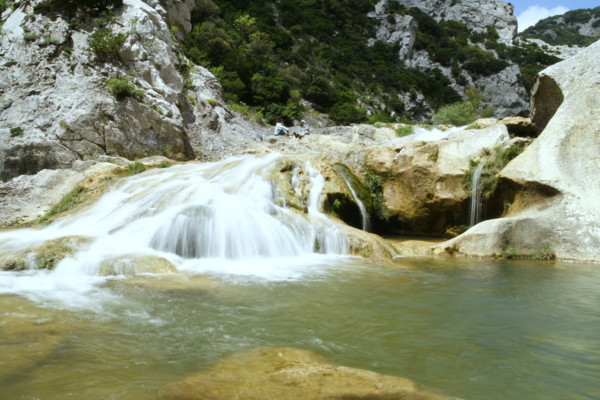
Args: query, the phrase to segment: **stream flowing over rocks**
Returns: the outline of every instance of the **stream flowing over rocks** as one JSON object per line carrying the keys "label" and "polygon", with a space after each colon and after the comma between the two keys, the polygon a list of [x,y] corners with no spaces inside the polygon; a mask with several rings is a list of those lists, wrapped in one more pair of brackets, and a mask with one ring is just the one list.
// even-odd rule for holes
{"label": "stream flowing over rocks", "polygon": [[[33,0],[6,11],[0,47],[4,55],[0,63],[1,83],[0,176],[8,182],[0,184],[0,225],[5,228],[34,224],[72,190],[86,190],[88,204],[113,187],[113,182],[129,174],[135,159],[148,168],[193,160],[220,160],[242,154],[259,156],[276,151],[284,155],[269,180],[284,203],[276,204],[307,214],[307,192],[298,195],[297,174],[309,175],[308,169],[298,167],[308,162],[325,180],[315,203],[319,211],[348,226],[347,237],[354,255],[390,257],[398,253],[374,234],[449,238],[469,229],[472,190],[469,179],[476,165],[486,162],[495,152],[530,146],[501,172],[492,172],[493,188],[486,196],[484,221],[454,239],[434,247],[422,248],[420,253],[500,257],[507,252],[526,256],[546,251],[561,259],[599,261],[598,210],[595,204],[598,114],[598,43],[541,73],[532,95],[532,118],[483,119],[468,127],[425,127],[396,124],[314,127],[310,135],[302,139],[272,136],[270,128],[256,126],[226,108],[219,84],[208,70],[195,66],[185,73],[180,66],[187,63],[176,42],[189,30],[193,1],[128,0],[116,11],[112,29],[127,35],[118,63],[96,63],[88,49],[92,28],[71,25],[60,16],[47,11],[50,0]],[[108,78],[127,76],[143,95],[119,99],[106,91]],[[514,35],[509,6],[499,1],[485,6],[495,8],[488,16],[509,26],[500,36],[507,42]],[[463,20],[482,28],[496,20],[477,20],[463,14]],[[450,8],[474,10],[479,2],[462,1]],[[401,40],[399,35],[378,32],[392,40]],[[434,9],[437,2],[426,2],[419,6]],[[398,132],[408,130],[412,133],[400,138]],[[35,34],[25,40],[25,32]]]}
{"label": "stream flowing over rocks", "polygon": [[[361,369],[355,359],[340,365],[299,346],[329,351],[329,356],[392,348],[410,363],[416,363],[392,338],[424,333],[432,325],[432,342],[440,331],[451,330],[445,316],[463,314],[462,304],[477,305],[473,315],[450,342],[454,346],[481,325],[481,304],[511,304],[509,297],[478,297],[482,291],[505,292],[506,276],[481,270],[480,283],[459,293],[472,292],[450,309],[440,307],[470,275],[453,278],[430,308],[422,308],[439,278],[427,271],[422,281],[397,259],[410,256],[532,258],[600,262],[600,42],[541,72],[532,94],[531,118],[513,116],[510,110],[522,108],[523,93],[515,85],[519,78],[511,66],[496,77],[505,83],[483,81],[484,93],[503,92],[495,106],[511,118],[482,118],[467,127],[429,126],[399,123],[324,127],[312,113],[305,118],[314,126],[306,137],[274,136],[271,127],[257,126],[227,108],[219,82],[206,68],[189,65],[177,43],[189,29],[193,0],[125,0],[111,27],[127,37],[117,63],[95,62],[88,49],[92,27],[74,26],[50,10],[53,0],[22,1],[4,13],[0,49],[0,273],[0,307],[5,311],[0,346],[8,355],[0,364],[0,382],[29,386],[32,373],[68,364],[67,373],[94,375],[100,349],[90,352],[73,344],[73,332],[101,332],[113,352],[115,336],[139,346],[118,369],[105,363],[107,374],[146,371],[139,365],[157,363],[166,369],[125,381],[153,382],[152,397],[165,400],[293,399],[434,400],[451,398],[425,391],[413,381],[386,373],[411,377],[403,369],[387,371],[377,360]],[[504,24],[499,37],[508,44],[514,36],[512,5],[497,1],[462,0],[445,8],[454,17],[482,29],[487,25]],[[182,353],[170,353],[164,358],[137,362],[146,345],[136,334],[140,331],[174,334],[171,342],[159,335],[151,346],[210,353],[209,364],[190,363],[171,376],[164,372],[177,367]],[[341,326],[333,325],[332,337],[345,330],[357,335],[356,345],[335,347],[303,325],[314,316],[311,305],[328,309],[326,319],[347,318]],[[411,52],[412,42],[397,29],[412,29],[413,20],[399,18],[378,30],[378,37],[402,44],[399,57],[408,63],[427,62]],[[464,380],[476,380],[482,358],[499,359],[507,353],[521,354],[518,347],[481,354],[482,342],[467,350],[457,345],[456,364],[469,359],[477,368]],[[108,79],[127,77],[141,94],[121,99],[107,92]],[[296,342],[252,324],[278,319],[302,338]],[[316,286],[323,299],[300,290],[290,309],[265,307],[300,289]],[[570,343],[575,361],[592,339],[583,336]],[[399,1],[435,12],[446,1]],[[212,326],[185,324],[191,320],[203,321],[211,304],[217,318]],[[409,319],[430,313],[442,315],[429,326]],[[108,322],[122,320],[144,322],[114,329]],[[404,290],[419,292],[409,303],[396,295]],[[372,321],[347,315],[361,306]],[[92,358],[92,368],[78,370],[78,358]],[[493,320],[483,333],[502,339]],[[358,281],[342,291],[332,283],[349,279]],[[364,338],[381,330],[376,347]],[[299,314],[301,329],[286,319],[291,314]],[[477,19],[477,7],[489,10],[488,19]],[[496,363],[487,378],[497,387]],[[185,304],[180,321],[170,312]],[[383,275],[365,286],[375,268]],[[376,307],[392,312],[385,317],[372,313]],[[556,322],[556,308],[550,306],[548,321]],[[74,310],[87,321],[64,317]],[[241,331],[229,337],[227,322]],[[270,294],[249,306],[258,292]],[[389,296],[404,304],[393,303],[379,302]],[[131,291],[140,298],[122,302]],[[481,209],[482,221],[473,217],[473,210]],[[521,331],[508,341],[522,342]],[[445,352],[426,347],[426,355]],[[553,285],[540,289],[555,296]],[[527,300],[522,309],[537,309]],[[249,290],[243,282],[259,282]],[[517,319],[501,325],[514,328]],[[384,295],[372,290],[384,285]],[[424,363],[439,363],[437,355]],[[322,278],[335,270],[340,276]],[[566,350],[561,342],[551,349]],[[369,329],[354,332],[361,323]],[[492,280],[503,281],[490,289]]]}

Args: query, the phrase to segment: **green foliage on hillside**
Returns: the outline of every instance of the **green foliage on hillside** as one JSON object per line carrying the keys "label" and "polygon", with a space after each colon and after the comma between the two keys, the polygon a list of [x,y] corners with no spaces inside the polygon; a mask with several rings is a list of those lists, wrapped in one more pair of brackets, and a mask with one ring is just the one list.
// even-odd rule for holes
{"label": "green foliage on hillside", "polygon": [[97,16],[104,12],[118,8],[123,5],[123,0],[50,0],[37,5],[35,9],[36,12],[51,13],[63,13],[70,16],[77,16],[82,17]]}
{"label": "green foliage on hillside", "polygon": [[[184,53],[193,63],[208,67],[219,80],[224,89],[226,100],[231,104],[243,103],[262,115],[271,123],[280,115],[288,121],[301,118],[304,109],[300,104],[301,98],[310,101],[319,112],[328,113],[336,123],[373,122],[391,122],[416,117],[405,110],[404,98],[416,99],[420,93],[434,110],[464,100],[452,87],[453,82],[438,69],[423,71],[404,67],[398,58],[399,45],[380,41],[370,42],[375,36],[376,20],[367,17],[377,1],[371,0],[281,0],[274,4],[266,0],[197,0],[192,17],[193,29],[183,42]],[[393,13],[412,16],[418,25],[415,49],[428,51],[432,59],[444,67],[449,67],[456,83],[465,87],[468,83],[467,72],[473,79],[498,73],[514,61],[521,66],[525,85],[530,86],[536,72],[556,61],[542,58],[542,52],[530,55],[530,49],[514,50],[498,43],[498,34],[492,26],[484,32],[475,32],[459,21],[437,21],[416,8],[406,8],[395,2],[389,2],[387,11],[393,19]]]}
{"label": "green foliage on hillside", "polygon": [[586,36],[579,33],[579,28],[583,25],[590,24],[596,28],[600,28],[600,6],[593,9],[582,9],[570,11],[562,15],[554,16],[541,20],[535,25],[526,29],[522,34],[524,37],[537,38],[553,45],[570,45],[587,46],[596,41],[599,37]]}
{"label": "green foliage on hillside", "polygon": [[287,118],[299,118],[303,110],[292,95],[294,91],[317,107],[318,111],[328,113],[338,123],[362,122],[367,119],[367,106],[383,119],[399,118],[405,115],[404,104],[397,94],[421,92],[430,103],[436,107],[457,101],[461,98],[450,86],[450,81],[438,70],[427,74],[416,70],[404,68],[398,61],[398,46],[378,41],[370,47],[367,40],[374,36],[374,22],[366,16],[374,4],[369,0],[282,0],[277,5],[277,13],[264,1],[247,2],[243,1],[199,0],[193,16],[194,29],[184,40],[184,51],[193,62],[211,68],[222,84],[228,102],[242,102],[261,109],[265,116],[273,114],[272,110],[285,108]]}

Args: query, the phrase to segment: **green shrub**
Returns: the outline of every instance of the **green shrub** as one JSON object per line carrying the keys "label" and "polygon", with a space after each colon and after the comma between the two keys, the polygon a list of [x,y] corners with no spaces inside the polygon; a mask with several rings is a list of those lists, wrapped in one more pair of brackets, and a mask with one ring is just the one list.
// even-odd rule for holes
{"label": "green shrub", "polygon": [[[482,198],[489,199],[496,190],[499,180],[498,176],[502,170],[510,161],[518,156],[525,148],[514,144],[508,147],[497,147],[492,150],[487,157],[481,162],[485,163],[481,171],[478,187],[478,190]],[[466,191],[471,192],[473,175],[479,164],[479,163],[471,159],[469,169],[463,178],[463,186]]]}
{"label": "green shrub", "polygon": [[382,176],[370,171],[369,170],[365,176],[364,186],[367,190],[371,197],[371,202],[372,202],[375,215],[381,220],[385,221],[389,219],[389,216],[385,208],[383,196],[383,188],[382,186],[383,180]]}
{"label": "green shrub", "polygon": [[401,126],[396,129],[396,136],[401,137],[407,136],[413,133],[414,131],[414,127],[412,126]]}
{"label": "green shrub", "polygon": [[467,125],[475,121],[478,117],[472,103],[467,101],[468,102],[459,102],[448,105],[441,108],[431,117],[434,124],[443,125],[447,125],[462,126]]}
{"label": "green shrub", "polygon": [[135,162],[128,164],[127,169],[131,174],[137,174],[145,171],[146,169],[145,165],[142,163],[138,161],[135,161]]}
{"label": "green shrub", "polygon": [[88,39],[88,51],[92,53],[96,62],[117,62],[120,58],[120,53],[122,50],[128,34],[122,33],[116,34],[108,27],[98,28]]}
{"label": "green shrub", "polygon": [[38,39],[39,39],[40,36],[37,34],[30,32],[25,32],[23,36],[23,39],[27,42],[34,41]]}
{"label": "green shrub", "polygon": [[62,13],[71,16],[87,17],[100,15],[100,14],[109,10],[115,10],[123,5],[123,0],[49,0],[42,2],[35,7],[35,12],[48,13]]}
{"label": "green shrub", "polygon": [[124,78],[110,77],[106,82],[107,91],[118,99],[121,100],[127,97],[132,97],[138,99],[144,98],[144,92],[136,88],[136,86],[132,83],[130,78],[126,76],[122,77]]}
{"label": "green shrub", "polygon": [[51,36],[46,36],[42,39],[44,40],[44,44],[48,45],[52,45],[57,46],[61,44],[61,40],[58,38]]}
{"label": "green shrub", "polygon": [[331,108],[330,112],[330,116],[336,123],[345,125],[349,124],[362,122],[366,120],[366,111],[354,103],[345,102],[343,103],[337,103]]}
{"label": "green shrub", "polygon": [[85,200],[84,191],[85,193],[85,189],[82,185],[78,185],[63,197],[58,203],[51,207],[51,209],[39,219],[39,223],[45,223],[53,216],[68,210],[81,203]]}
{"label": "green shrub", "polygon": [[490,118],[494,116],[494,109],[490,107],[486,107],[488,108],[484,108],[481,112],[481,115],[479,115],[483,118]]}
{"label": "green shrub", "polygon": [[14,127],[10,128],[10,136],[12,137],[21,136],[24,132],[24,130],[20,127]]}

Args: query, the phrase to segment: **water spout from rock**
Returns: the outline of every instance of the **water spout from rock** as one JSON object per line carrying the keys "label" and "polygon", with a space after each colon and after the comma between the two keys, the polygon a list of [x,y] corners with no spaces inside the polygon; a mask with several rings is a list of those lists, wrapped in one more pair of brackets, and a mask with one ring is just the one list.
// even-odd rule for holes
{"label": "water spout from rock", "polygon": [[470,208],[469,219],[469,226],[473,226],[481,221],[482,215],[482,206],[480,197],[479,184],[482,172],[486,162],[486,160],[482,160],[478,165],[474,172],[472,177],[471,196]]}

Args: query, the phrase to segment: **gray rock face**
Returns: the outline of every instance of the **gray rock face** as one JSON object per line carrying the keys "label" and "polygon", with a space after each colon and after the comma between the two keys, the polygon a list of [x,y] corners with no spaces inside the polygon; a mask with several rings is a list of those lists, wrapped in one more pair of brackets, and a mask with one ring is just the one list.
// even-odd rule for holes
{"label": "gray rock face", "polygon": [[407,7],[417,7],[433,17],[437,20],[454,20],[462,22],[476,31],[485,32],[490,25],[498,31],[500,43],[511,44],[517,33],[517,21],[513,14],[514,8],[512,4],[497,0],[457,0],[449,2],[445,0],[389,0],[395,1]]}
{"label": "gray rock face", "polygon": [[[438,251],[472,255],[499,255],[510,248],[518,254],[534,254],[550,248],[559,259],[568,259],[586,261],[600,261],[600,210],[598,203],[600,192],[600,158],[597,153],[600,148],[600,50],[600,42],[596,42],[573,58],[554,65],[540,73],[537,88],[538,93],[562,94],[562,104],[553,103],[544,115],[545,127],[537,140],[503,170],[501,177],[517,188],[515,198],[506,218],[486,221],[440,247]],[[545,109],[539,102],[544,101],[545,96],[541,95],[533,97],[533,109]]]}
{"label": "gray rock face", "polygon": [[[200,67],[194,67],[186,83],[177,68],[186,62],[176,40],[191,29],[190,14],[195,2],[191,0],[126,0],[123,6],[115,11],[115,22],[108,25],[112,32],[126,34],[127,38],[119,56],[120,61],[112,63],[97,63],[88,49],[93,28],[85,24],[80,28],[73,27],[59,15],[41,11],[48,0],[21,2],[13,11],[7,10],[0,40],[0,74],[3,78],[0,83],[0,179],[6,180],[24,174],[33,174],[45,168],[68,168],[76,160],[94,159],[106,155],[135,159],[151,155],[162,154],[178,160],[194,159],[194,147],[201,148],[214,134],[218,143],[231,136],[247,134],[236,127],[235,118],[220,107],[214,107],[206,100],[213,99],[222,102],[220,88],[212,74]],[[107,79],[127,77],[139,95],[118,99],[107,91]]]}
{"label": "gray rock face", "polygon": [[[517,32],[517,21],[513,14],[513,6],[502,1],[460,0],[449,2],[438,0],[417,1],[413,0],[381,0],[375,7],[375,11],[368,15],[378,21],[379,27],[372,41],[379,40],[399,44],[399,59],[408,67],[428,71],[438,68],[453,84],[453,88],[459,93],[464,93],[466,87],[475,85],[480,89],[487,107],[491,107],[497,117],[501,118],[518,115],[525,116],[529,110],[528,94],[520,81],[520,73],[518,65],[511,65],[498,73],[488,77],[471,76],[465,69],[461,72],[468,82],[461,84],[457,83],[451,69],[434,62],[425,51],[415,51],[414,46],[418,26],[411,15],[387,15],[388,3],[395,1],[408,8],[417,7],[438,21],[451,20],[462,22],[475,32],[486,32],[489,27],[494,27],[499,34],[498,42],[511,46]],[[403,99],[409,109],[416,101],[409,99]]]}

